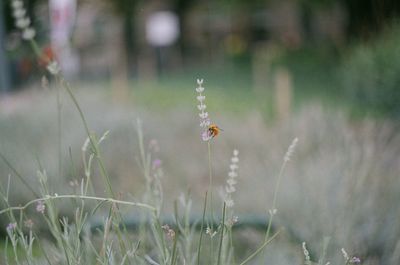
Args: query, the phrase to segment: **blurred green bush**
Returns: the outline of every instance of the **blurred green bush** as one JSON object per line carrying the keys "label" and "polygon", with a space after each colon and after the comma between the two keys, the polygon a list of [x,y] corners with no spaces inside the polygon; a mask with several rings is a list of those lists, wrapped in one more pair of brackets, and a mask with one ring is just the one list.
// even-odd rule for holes
{"label": "blurred green bush", "polygon": [[400,118],[400,28],[400,24],[396,24],[384,33],[381,38],[367,44],[359,45],[353,49],[348,57],[344,59],[343,63],[340,69],[340,73],[346,95],[351,102],[371,114],[381,114],[393,117]]}

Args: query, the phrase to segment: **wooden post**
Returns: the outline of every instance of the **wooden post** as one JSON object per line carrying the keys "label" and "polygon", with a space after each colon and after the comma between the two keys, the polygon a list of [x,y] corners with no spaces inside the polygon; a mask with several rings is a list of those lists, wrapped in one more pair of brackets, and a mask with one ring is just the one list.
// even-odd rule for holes
{"label": "wooden post", "polygon": [[278,68],[275,74],[275,83],[274,81],[275,89],[275,111],[277,119],[282,120],[288,118],[290,114],[291,109],[292,93],[292,85],[291,76],[287,69],[283,68]]}

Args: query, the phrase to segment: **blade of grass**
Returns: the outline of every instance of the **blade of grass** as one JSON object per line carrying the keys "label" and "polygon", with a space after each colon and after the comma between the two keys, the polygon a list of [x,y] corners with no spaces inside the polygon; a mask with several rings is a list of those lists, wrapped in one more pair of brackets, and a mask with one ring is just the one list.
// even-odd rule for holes
{"label": "blade of grass", "polygon": [[241,263],[240,264],[240,265],[244,265],[260,253],[274,238],[279,234],[281,230],[278,230],[277,232],[266,241],[252,254]]}
{"label": "blade of grass", "polygon": [[223,241],[225,226],[225,220],[226,208],[226,204],[224,201],[223,207],[223,211],[221,227],[221,234],[220,238],[219,247],[218,256],[217,265],[220,265],[222,249],[222,245]]}
{"label": "blade of grass", "polygon": [[[61,108],[61,102],[60,87],[57,85],[56,86],[56,91],[57,111],[57,130],[58,158],[58,172],[60,178],[62,174],[62,127]],[[58,82],[56,82],[56,84],[60,83]],[[50,186],[52,185],[50,184],[49,184]]]}
{"label": "blade of grass", "polygon": [[320,258],[318,263],[319,265],[323,265],[325,260],[328,246],[330,241],[330,237],[324,237],[323,244],[322,254]]}
{"label": "blade of grass", "polygon": [[197,256],[197,265],[201,264],[200,263],[200,259],[201,249],[203,233],[204,228],[205,216],[207,205],[207,198],[208,192],[205,193],[204,206],[203,210],[202,221],[200,231],[200,235],[198,247]]}
{"label": "blade of grass", "polygon": [[1,153],[0,152],[0,157],[3,161],[14,173],[18,178],[32,194],[36,197],[40,197],[31,187],[28,183],[19,173],[12,165],[5,156]]}
{"label": "blade of grass", "polygon": [[177,230],[175,234],[173,248],[171,261],[171,265],[175,265],[177,260],[177,243],[179,234],[179,230]]}
{"label": "blade of grass", "polygon": [[157,210],[156,209],[148,204],[140,203],[125,201],[118,200],[110,198],[96,197],[92,196],[74,195],[60,195],[54,196],[46,195],[48,196],[29,201],[29,202],[22,206],[9,207],[0,211],[0,215],[14,210],[23,210],[30,206],[31,205],[40,201],[52,200],[70,198],[93,200],[101,201],[113,203],[124,205],[134,206],[142,208],[144,208],[153,212]]}

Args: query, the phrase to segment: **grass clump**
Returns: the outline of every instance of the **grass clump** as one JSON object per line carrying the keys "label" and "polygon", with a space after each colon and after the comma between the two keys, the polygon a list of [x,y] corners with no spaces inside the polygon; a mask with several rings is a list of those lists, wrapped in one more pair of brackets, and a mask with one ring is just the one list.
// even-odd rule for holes
{"label": "grass clump", "polygon": [[[78,112],[87,138],[82,147],[82,160],[84,167],[84,177],[78,182],[72,183],[76,188],[74,194],[61,194],[53,193],[46,170],[40,166],[37,172],[40,194],[34,190],[2,154],[3,160],[36,198],[21,206],[11,206],[9,200],[11,177],[8,178],[7,186],[1,190],[1,196],[5,207],[0,214],[7,214],[10,221],[6,229],[8,234],[5,245],[5,262],[19,264],[37,264],[45,262],[52,264],[215,264],[231,264],[234,257],[232,235],[233,220],[227,226],[226,213],[226,202],[223,202],[221,218],[214,217],[214,211],[211,148],[212,139],[218,133],[211,133],[209,118],[201,99],[199,107],[201,113],[203,132],[202,139],[207,142],[209,162],[209,189],[206,193],[198,246],[194,247],[194,225],[188,221],[192,203],[190,198],[182,199],[184,216],[179,216],[179,206],[175,207],[175,224],[167,224],[162,220],[163,190],[160,179],[162,176],[161,161],[153,156],[158,146],[152,142],[146,150],[141,122],[137,121],[137,131],[140,155],[138,161],[145,180],[145,189],[140,202],[122,199],[113,189],[111,179],[103,160],[100,145],[107,138],[108,132],[99,137],[91,131],[84,114],[69,84],[64,78],[56,61],[48,59],[47,68],[59,89],[65,90]],[[33,232],[33,221],[25,211],[35,204],[35,214],[39,214],[51,236],[49,241],[40,240],[40,235]],[[143,210],[138,213],[139,221],[138,233],[128,233],[124,217],[124,206],[135,207]],[[97,237],[92,235],[90,221],[100,209],[105,209],[102,226],[98,231]],[[91,180],[94,167],[102,179],[105,196],[99,196],[94,191]],[[28,40],[37,56],[43,58],[34,39],[35,32],[28,24],[23,30],[24,38]],[[71,219],[60,214],[58,202],[67,200],[73,205],[74,213]],[[259,248],[239,264],[246,264],[264,249],[279,232],[270,237],[267,236]],[[57,93],[59,152],[61,152],[61,135],[60,94]],[[16,19],[25,19],[21,0],[13,0],[13,8],[23,15]],[[203,233],[208,234],[209,247],[202,250]],[[236,175],[237,150],[231,165],[231,173]],[[32,250],[36,240],[41,254],[35,257]],[[232,201],[231,193],[235,190],[231,178],[228,192]],[[61,156],[59,153],[58,174],[62,173]],[[9,241],[12,247],[11,256],[8,251]],[[199,89],[205,89],[201,87],[202,81],[198,81]],[[208,204],[209,216],[205,217]],[[89,201],[94,201],[95,205],[90,205]],[[49,245],[43,248],[44,242]],[[230,202],[229,207],[234,206]],[[226,239],[229,234],[230,240]]]}

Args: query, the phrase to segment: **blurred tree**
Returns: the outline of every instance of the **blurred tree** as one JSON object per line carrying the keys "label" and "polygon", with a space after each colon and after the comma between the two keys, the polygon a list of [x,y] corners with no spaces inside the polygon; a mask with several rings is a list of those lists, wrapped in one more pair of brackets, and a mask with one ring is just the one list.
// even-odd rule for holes
{"label": "blurred tree", "polygon": [[0,92],[4,92],[9,90],[10,88],[9,68],[9,64],[7,59],[5,55],[4,42],[5,37],[4,24],[4,11],[3,3],[0,3]]}
{"label": "blurred tree", "polygon": [[187,27],[186,18],[187,11],[191,8],[196,1],[194,0],[174,0],[173,3],[173,7],[179,19],[180,35],[180,39],[179,37],[178,43],[183,60],[185,57],[186,59],[186,53],[188,48],[188,44],[186,39],[185,36],[185,32],[190,29],[185,28]]}
{"label": "blurred tree", "polygon": [[400,15],[400,1],[396,0],[342,0],[348,12],[349,17],[349,21],[348,34],[352,35],[353,34],[359,37],[367,37],[372,36],[379,32],[386,26],[391,23],[392,20]]}
{"label": "blurred tree", "polygon": [[377,34],[394,19],[400,16],[400,1],[396,0],[319,0],[291,0],[294,1],[300,1],[306,9],[311,10],[311,12],[316,8],[323,6],[331,6],[334,4],[341,3],[347,12],[348,20],[347,35],[355,37],[371,37]]}
{"label": "blurred tree", "polygon": [[135,75],[137,62],[136,49],[137,51],[137,43],[135,40],[135,21],[134,19],[137,5],[141,1],[123,0],[105,0],[114,7],[114,11],[123,18],[123,29],[125,38],[124,42],[126,46],[126,57],[128,69],[128,75],[130,76]]}

